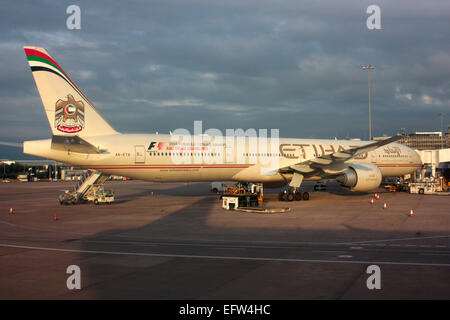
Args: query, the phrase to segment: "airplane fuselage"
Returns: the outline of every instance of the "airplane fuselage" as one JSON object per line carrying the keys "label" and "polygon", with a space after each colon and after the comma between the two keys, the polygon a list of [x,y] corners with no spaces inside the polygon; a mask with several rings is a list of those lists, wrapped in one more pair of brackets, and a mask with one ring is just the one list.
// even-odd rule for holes
{"label": "airplane fuselage", "polygon": [[[371,141],[309,139],[298,139],[280,138],[275,145],[267,144],[266,148],[260,150],[247,138],[241,141],[235,140],[232,145],[209,138],[204,140],[198,145],[193,142],[183,143],[174,140],[172,135],[124,134],[89,137],[89,142],[99,149],[98,153],[78,153],[71,150],[70,145],[64,150],[52,150],[51,139],[24,142],[24,153],[59,161],[90,169],[94,169],[108,174],[125,176],[142,180],[164,182],[213,181],[240,181],[274,183],[283,183],[292,177],[281,173],[269,174],[263,169],[276,162],[276,168],[288,167],[317,157],[368,144]],[[419,155],[412,149],[397,143],[392,143],[361,155],[348,161],[370,163],[377,166],[384,177],[393,176],[402,176],[418,170],[422,165]],[[319,172],[317,170],[305,175],[305,180],[318,180],[332,176],[333,172]]]}

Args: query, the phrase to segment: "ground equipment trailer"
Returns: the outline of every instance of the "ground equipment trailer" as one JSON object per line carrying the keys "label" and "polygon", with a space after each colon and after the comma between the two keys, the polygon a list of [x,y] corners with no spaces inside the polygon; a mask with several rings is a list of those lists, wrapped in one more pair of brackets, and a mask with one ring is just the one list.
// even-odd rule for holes
{"label": "ground equipment trailer", "polygon": [[90,193],[85,196],[83,200],[87,201],[92,202],[97,205],[103,203],[111,204],[114,200],[114,195],[112,191],[113,190],[104,189],[101,187],[94,192]]}
{"label": "ground equipment trailer", "polygon": [[442,184],[438,182],[440,181],[425,181],[421,182],[414,182],[409,184],[409,187],[410,193],[417,194],[436,194],[434,193],[439,192],[443,191]]}
{"label": "ground equipment trailer", "polygon": [[75,191],[71,191],[67,190],[59,196],[59,201],[61,205],[68,205],[86,202],[92,202],[97,205],[104,203],[110,204],[115,201],[114,195],[112,190],[104,189],[102,186],[91,192],[83,195]]}
{"label": "ground equipment trailer", "polygon": [[234,210],[239,208],[258,207],[258,196],[256,195],[225,195],[223,196],[222,197],[222,207],[227,210]]}

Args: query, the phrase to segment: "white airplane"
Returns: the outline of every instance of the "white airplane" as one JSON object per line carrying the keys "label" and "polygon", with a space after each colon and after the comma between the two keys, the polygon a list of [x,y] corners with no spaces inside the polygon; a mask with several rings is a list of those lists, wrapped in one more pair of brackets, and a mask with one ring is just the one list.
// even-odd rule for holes
{"label": "white airplane", "polygon": [[[422,167],[420,156],[413,150],[403,145],[393,142],[401,138],[397,136],[381,141],[324,140],[312,139],[287,139],[279,138],[276,143],[270,140],[267,147],[256,146],[251,138],[247,137],[240,141],[235,140],[231,146],[213,137],[204,138],[201,144],[186,143],[182,144],[174,140],[174,135],[150,134],[122,134],[113,129],[85,95],[44,48],[34,47],[24,47],[52,132],[52,139],[28,141],[23,142],[23,153],[63,162],[112,175],[120,175],[142,180],[164,182],[223,181],[258,182],[270,187],[290,184],[289,194],[294,194],[305,180],[336,179],[342,186],[354,191],[369,191],[378,187],[383,177],[402,176],[414,172]],[[270,170],[263,170],[268,159],[271,164]],[[184,159],[184,164],[177,161],[180,157]]]}

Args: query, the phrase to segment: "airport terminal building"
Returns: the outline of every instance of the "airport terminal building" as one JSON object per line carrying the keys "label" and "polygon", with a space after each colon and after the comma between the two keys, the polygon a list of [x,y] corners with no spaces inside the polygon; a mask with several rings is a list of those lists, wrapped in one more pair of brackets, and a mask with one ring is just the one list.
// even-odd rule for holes
{"label": "airport terminal building", "polygon": [[[444,135],[441,131],[431,132],[416,132],[407,134],[403,134],[403,138],[400,140],[398,142],[415,150],[432,150],[445,149],[450,148],[450,125]],[[374,137],[374,141],[383,140],[389,138],[388,136],[384,137]]]}
{"label": "airport terminal building", "polygon": [[[407,134],[403,134],[403,138],[397,142],[416,150],[433,150],[450,148],[450,127],[449,125],[446,135],[441,132],[418,132]],[[389,138],[387,135],[382,137],[374,137],[374,141],[383,140]]]}
{"label": "airport terminal building", "polygon": [[400,143],[417,150],[432,150],[450,148],[450,134],[448,131],[446,135],[441,134],[443,132],[417,132],[406,135],[399,141]]}

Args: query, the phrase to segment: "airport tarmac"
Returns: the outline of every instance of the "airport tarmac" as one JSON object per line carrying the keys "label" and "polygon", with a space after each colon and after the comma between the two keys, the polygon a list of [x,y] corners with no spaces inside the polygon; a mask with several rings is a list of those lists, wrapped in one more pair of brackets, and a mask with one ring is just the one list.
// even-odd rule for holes
{"label": "airport tarmac", "polygon": [[[383,192],[380,199],[370,205],[371,194],[356,194],[348,192],[332,183],[326,192],[312,192],[310,201],[278,202],[276,190],[266,190],[266,206],[291,206],[291,213],[260,214],[224,211],[218,197],[210,192],[208,183],[153,183],[137,181],[110,182],[106,185],[115,191],[116,202],[111,205],[88,204],[61,206],[56,199],[63,190],[73,187],[74,182],[0,183],[0,299],[450,299],[450,197]],[[78,265],[81,271],[81,290],[69,290],[65,284],[69,275],[65,272],[69,265]],[[366,283],[370,275],[366,272],[369,265],[379,265],[381,273],[381,289],[368,290]],[[306,182],[304,188],[311,191],[314,184]],[[415,217],[407,216],[412,208]],[[8,214],[11,206],[15,214]],[[388,210],[382,210],[385,202]]]}

